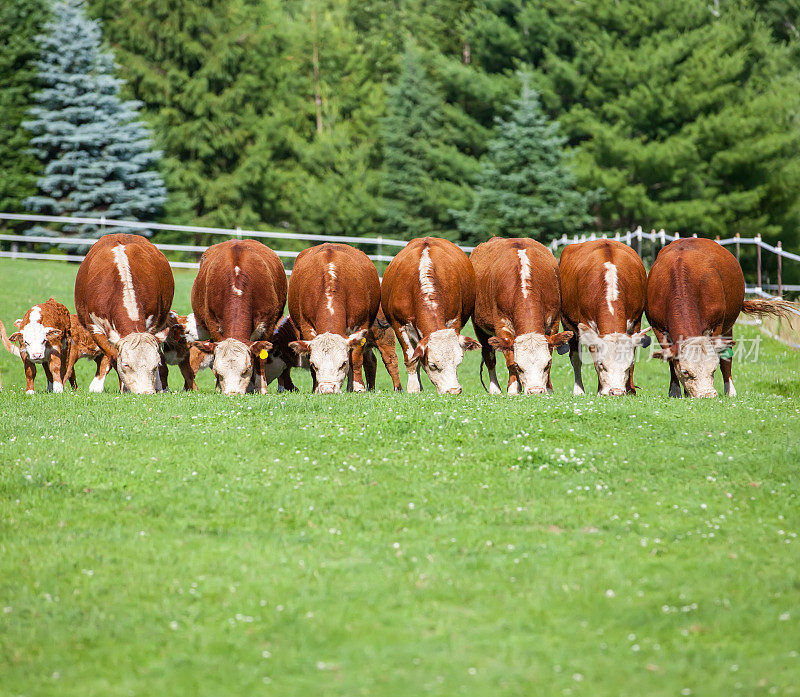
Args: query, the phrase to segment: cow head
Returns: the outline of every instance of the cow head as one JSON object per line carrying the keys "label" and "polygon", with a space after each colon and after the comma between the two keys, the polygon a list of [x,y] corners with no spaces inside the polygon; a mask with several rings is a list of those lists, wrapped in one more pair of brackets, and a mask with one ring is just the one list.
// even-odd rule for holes
{"label": "cow head", "polygon": [[457,369],[463,360],[465,350],[480,350],[480,344],[474,339],[459,334],[452,327],[433,332],[418,343],[413,353],[409,364],[421,361],[423,368],[439,394],[460,394],[462,390],[457,377]]}
{"label": "cow head", "polygon": [[599,389],[600,394],[617,396],[626,394],[628,378],[633,368],[635,357],[635,349],[640,346],[645,347],[650,345],[651,340],[647,333],[651,328],[638,332],[624,333],[618,332],[607,334],[601,337],[597,331],[584,323],[578,325],[580,342],[587,347],[591,355],[598,375]]}
{"label": "cow head", "polygon": [[329,332],[316,335],[309,341],[298,340],[289,343],[289,347],[300,355],[308,355],[311,366],[315,372],[317,384],[316,393],[339,393],[347,377],[350,364],[350,350],[363,343],[367,330],[365,329],[351,334],[347,337]]}
{"label": "cow head", "polygon": [[253,374],[256,356],[266,361],[268,352],[272,349],[272,344],[267,341],[256,341],[244,342],[230,337],[219,342],[196,342],[191,345],[214,360],[210,367],[216,378],[217,387],[224,395],[245,394],[255,378]]}
{"label": "cow head", "polygon": [[570,340],[574,334],[570,331],[566,331],[550,336],[535,332],[531,332],[514,337],[508,333],[502,332],[495,337],[489,338],[490,345],[506,354],[513,353],[512,369],[515,369],[520,386],[521,394],[546,394],[552,359],[552,351]]}
{"label": "cow head", "polygon": [[682,340],[653,353],[653,357],[665,360],[672,360],[677,377],[686,390],[690,397],[717,397],[717,392],[714,386],[714,374],[719,364],[721,354],[734,346],[736,342],[731,338],[717,336],[713,337],[705,335]]}
{"label": "cow head", "polygon": [[52,346],[60,346],[63,339],[63,332],[57,329],[43,325],[41,307],[37,305],[32,308],[28,315],[28,321],[23,325],[21,320],[14,323],[19,329],[9,337],[9,341],[16,342],[20,345],[20,352],[24,354],[28,361],[35,363],[44,363],[49,360]]}
{"label": "cow head", "polygon": [[136,332],[128,335],[120,339],[114,346],[117,353],[116,358],[117,370],[124,389],[135,394],[154,394],[160,387],[158,369],[161,361],[160,350],[161,343],[158,338],[149,333]]}

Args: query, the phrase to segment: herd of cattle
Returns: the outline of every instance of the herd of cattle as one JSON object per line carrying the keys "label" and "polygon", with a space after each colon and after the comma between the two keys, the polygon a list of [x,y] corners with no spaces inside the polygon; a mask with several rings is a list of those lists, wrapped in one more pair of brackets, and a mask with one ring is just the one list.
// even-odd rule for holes
{"label": "herd of cattle", "polygon": [[[382,283],[372,262],[363,252],[344,244],[322,244],[299,253],[288,283],[281,260],[269,247],[252,240],[233,240],[214,245],[203,254],[191,294],[192,314],[183,317],[171,311],[175,284],[167,258],[143,236],[112,233],[97,240],[81,264],[75,280],[75,316],[53,298],[28,310],[9,337],[0,321],[0,335],[6,348],[23,360],[28,394],[33,394],[37,363],[43,366],[49,391],[62,392],[65,380],[77,389],[74,367],[78,358],[91,358],[98,366],[89,390],[100,393],[111,367],[117,369],[121,390],[145,395],[166,389],[168,365],[179,365],[186,390],[195,389],[195,375],[205,367],[213,371],[219,391],[228,394],[265,391],[276,378],[280,389],[294,390],[290,369],[305,364],[311,371],[315,393],[374,389],[377,361],[371,349],[378,348],[396,389],[401,390],[395,342],[397,336],[408,375],[407,391],[421,392],[420,373],[423,369],[439,393],[461,394],[457,371],[466,350],[481,350],[493,395],[502,393],[496,370],[496,351],[502,352],[509,373],[508,394],[542,394],[552,391],[550,373],[553,351],[569,353],[574,372],[574,394],[583,394],[580,345],[587,347],[598,375],[598,392],[609,395],[635,394],[633,375],[636,348],[650,345],[650,327],[663,348],[654,354],[670,363],[669,396],[716,397],[712,375],[720,365],[726,394],[736,395],[731,375],[733,326],[740,312],[786,316],[792,305],[782,300],[745,300],[744,277],[736,258],[714,241],[695,238],[679,239],[662,248],[648,275],[638,254],[620,242],[603,239],[566,246],[558,262],[550,250],[534,240],[493,238],[475,248],[469,257],[450,241],[429,237],[412,240],[387,266]],[[460,333],[471,318],[478,341]],[[652,326],[641,330],[643,313]],[[288,298],[288,315],[281,317]]]}

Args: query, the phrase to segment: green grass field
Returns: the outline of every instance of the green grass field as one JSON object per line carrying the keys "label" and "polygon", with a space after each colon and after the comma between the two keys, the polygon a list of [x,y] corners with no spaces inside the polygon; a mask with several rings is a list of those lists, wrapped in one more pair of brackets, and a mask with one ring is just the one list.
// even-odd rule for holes
{"label": "green grass field", "polygon": [[[109,377],[106,395],[87,394],[93,364],[82,362],[79,393],[45,394],[25,397],[21,362],[3,351],[0,435],[0,695],[116,696],[121,695],[382,695],[721,695],[797,694],[800,690],[800,477],[800,378],[797,353],[763,339],[758,362],[733,366],[739,398],[713,400],[669,400],[665,365],[647,360],[637,367],[638,397],[616,399],[572,396],[568,359],[555,357],[553,398],[489,398],[477,382],[478,355],[472,353],[460,369],[465,395],[437,397],[426,380],[423,396],[393,395],[382,367],[376,395],[311,396],[308,376],[296,371],[303,393],[229,398],[214,394],[206,371],[199,392],[140,397],[115,395],[116,378]],[[70,306],[75,265],[0,260],[0,317],[8,324],[32,304],[52,295]],[[192,273],[178,273],[175,309],[187,311]],[[756,339],[756,330],[743,327],[739,338]],[[596,384],[587,366],[586,385]]]}

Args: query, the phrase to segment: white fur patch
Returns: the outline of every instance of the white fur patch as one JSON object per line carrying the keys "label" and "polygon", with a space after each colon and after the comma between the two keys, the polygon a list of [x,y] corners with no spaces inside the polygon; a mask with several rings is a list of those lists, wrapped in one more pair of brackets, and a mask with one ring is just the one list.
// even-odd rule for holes
{"label": "white fur patch", "polygon": [[337,274],[335,264],[332,262],[328,262],[326,269],[330,279],[330,283],[326,285],[326,289],[325,293],[327,300],[327,308],[330,314],[334,315],[333,298],[333,292],[332,294],[333,282],[337,279]]}
{"label": "white fur patch", "polygon": [[47,342],[47,334],[52,328],[41,325],[42,314],[40,305],[36,305],[31,310],[28,318],[28,322],[21,330],[23,345],[28,354],[29,360],[36,362],[44,361],[47,357],[49,346]]}
{"label": "white fur patch", "polygon": [[139,321],[139,310],[135,294],[129,261],[125,249],[125,245],[119,244],[112,250],[114,258],[122,284],[123,290],[123,304],[128,314],[129,318],[133,321]]}
{"label": "white fur patch", "polygon": [[91,382],[88,390],[92,393],[99,393],[103,392],[104,388],[105,376],[101,377],[96,376]]}
{"label": "white fur patch", "polygon": [[54,393],[63,393],[63,384],[58,382],[55,382],[52,387]]}
{"label": "white fur patch", "polygon": [[101,334],[106,336],[111,344],[113,345],[119,342],[121,337],[120,336],[116,329],[107,319],[99,317],[91,312],[90,317],[92,324],[89,329],[91,333]]}
{"label": "white fur patch", "polygon": [[239,296],[243,296],[243,290],[238,288],[233,283],[232,288],[233,293]]}
{"label": "white fur patch", "polygon": [[520,279],[523,298],[527,298],[530,291],[531,272],[530,261],[525,250],[520,248],[517,252],[520,262]]}
{"label": "white fur patch", "polygon": [[619,297],[619,293],[617,267],[611,262],[605,262],[604,266],[606,270],[605,274],[606,292],[606,298],[607,306],[611,315],[614,315],[614,310],[612,302],[617,300]]}
{"label": "white fur patch", "polygon": [[430,256],[429,249],[426,247],[421,254],[419,266],[419,279],[422,292],[427,304],[432,310],[438,306],[434,299],[436,290],[431,276],[432,270],[432,262]]}
{"label": "white fur patch", "polygon": [[235,267],[234,271],[236,276],[238,276],[239,275],[241,271],[240,267],[236,266]]}

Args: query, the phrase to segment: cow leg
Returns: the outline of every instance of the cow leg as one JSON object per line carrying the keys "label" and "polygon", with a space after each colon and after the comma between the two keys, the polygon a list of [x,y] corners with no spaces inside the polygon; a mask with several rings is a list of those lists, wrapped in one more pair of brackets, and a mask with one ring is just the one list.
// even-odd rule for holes
{"label": "cow leg", "polygon": [[720,367],[723,380],[724,392],[727,396],[735,397],[737,393],[732,378],[732,357],[728,358],[720,358]]}
{"label": "cow leg", "polygon": [[366,388],[364,382],[363,370],[364,358],[364,345],[358,345],[351,350],[351,367],[353,378],[352,391],[357,392],[365,392]]}
{"label": "cow leg", "polygon": [[258,382],[257,386],[259,389],[260,394],[268,394],[268,384],[266,376],[266,368],[267,360],[255,357],[255,361],[254,370],[257,370]]}
{"label": "cow leg", "polygon": [[70,344],[63,381],[68,381],[74,390],[78,390],[78,384],[75,376],[75,372],[74,368],[78,358],[78,349],[76,344],[71,340]]}
{"label": "cow leg", "polygon": [[363,355],[363,364],[367,390],[371,391],[375,390],[377,370],[377,359],[371,348],[365,348]]}
{"label": "cow leg", "polygon": [[286,391],[297,392],[299,390],[293,382],[291,376],[291,371],[288,365],[287,366],[278,378],[279,391]]}
{"label": "cow leg", "polygon": [[411,343],[412,340],[407,331],[394,323],[393,328],[400,344],[404,359],[404,363],[408,374],[407,387],[407,392],[412,393],[420,393],[422,390],[420,378],[420,362],[410,360],[415,348]]}
{"label": "cow leg", "polygon": [[184,391],[191,391],[196,389],[195,381],[188,352],[179,364],[179,367],[181,374],[184,379]]}
{"label": "cow leg", "polygon": [[515,359],[514,356],[513,351],[504,352],[504,357],[506,362],[506,366],[509,373],[509,381],[507,391],[507,395],[513,395],[520,394],[521,389],[517,373],[514,367],[513,368]]}
{"label": "cow leg", "polygon": [[26,395],[32,395],[35,393],[34,386],[34,382],[37,372],[36,365],[28,360],[24,360],[24,367],[26,379]]}
{"label": "cow leg", "polygon": [[626,385],[626,393],[634,395],[636,394],[636,389],[634,384],[633,377],[634,367],[632,366],[628,374]]}
{"label": "cow leg", "polygon": [[378,349],[381,355],[382,360],[391,378],[393,385],[394,391],[402,391],[399,373],[399,363],[396,352],[394,341],[388,342],[382,341],[378,343]]}
{"label": "cow leg", "polygon": [[490,382],[488,392],[495,395],[502,394],[496,371],[496,355],[495,350],[489,343],[489,335],[478,327],[475,326],[476,337],[481,345],[481,349],[482,361],[487,367]]}
{"label": "cow leg", "polygon": [[160,385],[157,385],[157,391],[161,391],[168,392],[168,366],[162,357],[161,363],[159,364],[158,373],[159,381]]}
{"label": "cow leg", "polygon": [[316,373],[313,367],[314,366],[310,366],[310,371],[312,379],[312,393],[316,393],[318,382],[317,383]]}
{"label": "cow leg", "polygon": [[48,382],[51,383],[50,391],[57,393],[63,393],[63,370],[61,356],[59,351],[54,350],[52,351],[49,363],[45,363],[46,373],[49,368],[50,374],[48,377]]}
{"label": "cow leg", "polygon": [[102,393],[104,390],[104,386],[105,380],[111,368],[111,360],[109,356],[105,354],[95,359],[97,367],[95,376],[90,384],[89,390],[93,393]]}
{"label": "cow leg", "polygon": [[49,362],[44,362],[42,365],[46,377],[47,383],[47,392],[52,393],[54,388],[54,384],[53,375]]}
{"label": "cow leg", "polygon": [[582,364],[580,353],[580,342],[576,331],[569,341],[570,360],[574,374],[574,378],[573,395],[584,395],[585,391],[583,383],[581,370]]}
{"label": "cow leg", "polygon": [[677,374],[676,365],[674,360],[669,360],[670,374],[670,382],[668,394],[668,397],[681,398],[682,394],[681,389],[681,384]]}

